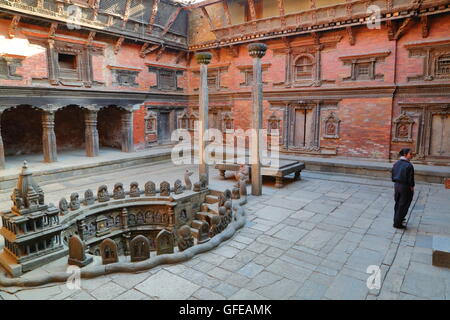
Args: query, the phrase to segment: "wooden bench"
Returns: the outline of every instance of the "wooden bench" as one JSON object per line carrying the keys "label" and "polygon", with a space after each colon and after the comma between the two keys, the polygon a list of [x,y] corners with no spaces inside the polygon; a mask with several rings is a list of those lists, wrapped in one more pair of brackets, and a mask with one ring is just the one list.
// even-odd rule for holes
{"label": "wooden bench", "polygon": [[[301,177],[301,170],[305,169],[305,164],[299,161],[291,160],[286,160],[280,159],[277,167],[263,166],[261,168],[261,176],[271,176],[276,178],[275,188],[283,188],[283,178],[287,175],[294,173],[294,180],[299,180]],[[239,169],[239,164],[231,162],[223,162],[225,163],[215,165],[215,168],[220,171],[220,175],[224,180],[226,171],[232,171],[237,172]],[[245,162],[248,163],[248,161]],[[248,171],[251,172],[251,170]]]}

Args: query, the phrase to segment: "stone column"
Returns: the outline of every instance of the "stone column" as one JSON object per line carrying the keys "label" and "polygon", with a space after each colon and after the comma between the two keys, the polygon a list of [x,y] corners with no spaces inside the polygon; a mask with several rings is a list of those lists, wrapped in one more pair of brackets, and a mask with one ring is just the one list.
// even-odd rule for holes
{"label": "stone column", "polygon": [[250,157],[251,157],[252,161],[251,167],[252,195],[258,196],[262,195],[261,159],[260,160],[261,150],[261,142],[260,130],[262,129],[263,109],[263,91],[261,58],[266,54],[267,49],[267,45],[260,43],[253,43],[248,46],[249,55],[253,58],[253,76],[252,99],[253,106],[252,107],[252,128],[256,131],[252,140],[252,145]]}
{"label": "stone column", "polygon": [[56,138],[54,130],[54,112],[50,111],[43,111],[42,117],[43,137],[43,145],[44,161],[49,163],[57,161],[57,153]]}
{"label": "stone column", "polygon": [[133,139],[133,113],[130,111],[126,111],[122,114],[121,121],[122,125],[121,129],[122,133],[122,152],[133,152],[134,150]]}
{"label": "stone column", "polygon": [[5,167],[5,162],[4,147],[2,138],[1,133],[1,121],[2,111],[0,111],[0,170],[4,169]]}
{"label": "stone column", "polygon": [[94,157],[98,156],[99,152],[99,137],[97,127],[97,111],[92,110],[88,110],[85,114],[85,133],[86,155],[89,157]]}
{"label": "stone column", "polygon": [[209,102],[208,91],[207,74],[208,70],[207,66],[210,62],[212,58],[212,54],[208,52],[200,52],[196,54],[196,59],[200,66],[200,76],[199,99],[199,121],[198,130],[199,144],[198,148],[199,164],[199,176],[205,175],[207,179],[207,184],[209,184],[209,177],[208,166],[205,161],[205,143],[204,138],[205,132],[208,128],[208,108]]}

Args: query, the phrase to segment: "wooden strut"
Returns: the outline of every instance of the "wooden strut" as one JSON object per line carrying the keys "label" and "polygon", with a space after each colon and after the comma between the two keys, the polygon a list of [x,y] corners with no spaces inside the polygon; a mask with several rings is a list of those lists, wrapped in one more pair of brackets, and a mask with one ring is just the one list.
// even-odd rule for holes
{"label": "wooden strut", "polygon": [[88,37],[87,41],[87,45],[90,46],[92,43],[95,37],[96,33],[95,31],[90,31]]}
{"label": "wooden strut", "polygon": [[164,28],[163,33],[162,31],[162,36],[164,36],[169,30],[173,24],[176,20],[182,9],[182,7],[178,7],[176,11],[174,11],[170,17],[168,22]]}
{"label": "wooden strut", "polygon": [[143,58],[145,58],[146,55],[154,51],[160,47],[162,46],[160,44],[156,44],[150,47],[150,43],[145,43],[141,49],[140,56]]}
{"label": "wooden strut", "polygon": [[203,14],[207,19],[210,26],[211,30],[215,29],[213,22],[210,16],[205,7],[201,7],[202,12]]}
{"label": "wooden strut", "polygon": [[8,35],[10,39],[14,38],[15,36],[15,32],[17,28],[21,18],[21,16],[15,15],[14,15],[12,20],[8,29]]}
{"label": "wooden strut", "polygon": [[429,20],[427,15],[423,15],[425,16],[421,16],[422,32],[422,36],[423,38],[427,38],[429,35]]}
{"label": "wooden strut", "polygon": [[149,24],[147,30],[148,33],[151,33],[153,29],[155,21],[156,16],[158,11],[158,7],[160,0],[154,0],[152,8],[151,15],[149,20]]}
{"label": "wooden strut", "polygon": [[157,53],[156,57],[156,61],[159,61],[160,60],[162,56],[164,51],[165,51],[165,45],[164,46],[163,44]]}
{"label": "wooden strut", "polygon": [[226,21],[226,25],[229,26],[232,24],[231,15],[229,9],[228,4],[226,0],[224,0],[223,2],[222,0],[223,7],[225,14]]}
{"label": "wooden strut", "polygon": [[402,36],[406,29],[410,24],[412,22],[412,18],[410,17],[408,18],[406,18],[398,29],[394,36],[394,40],[399,40],[401,36]]}
{"label": "wooden strut", "polygon": [[51,39],[55,37],[56,31],[58,27],[58,23],[54,22],[52,22],[50,28],[48,35],[48,39],[49,38]]}
{"label": "wooden strut", "polygon": [[349,38],[349,42],[351,46],[354,46],[356,42],[355,36],[353,30],[351,26],[350,26],[346,27],[346,28]]}
{"label": "wooden strut", "polygon": [[287,27],[286,26],[285,9],[284,4],[284,0],[277,0],[278,6],[281,22],[282,29],[283,28]]}
{"label": "wooden strut", "polygon": [[120,37],[117,41],[114,47],[114,54],[117,55],[120,50],[122,44],[125,38],[124,37]]}

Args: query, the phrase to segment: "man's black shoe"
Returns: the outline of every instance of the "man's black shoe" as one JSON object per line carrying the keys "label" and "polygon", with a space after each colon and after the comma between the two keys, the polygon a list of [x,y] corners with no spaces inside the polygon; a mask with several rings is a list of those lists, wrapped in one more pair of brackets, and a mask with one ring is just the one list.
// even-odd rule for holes
{"label": "man's black shoe", "polygon": [[393,225],[394,228],[401,229],[406,229],[406,226],[404,225],[398,225],[400,226]]}

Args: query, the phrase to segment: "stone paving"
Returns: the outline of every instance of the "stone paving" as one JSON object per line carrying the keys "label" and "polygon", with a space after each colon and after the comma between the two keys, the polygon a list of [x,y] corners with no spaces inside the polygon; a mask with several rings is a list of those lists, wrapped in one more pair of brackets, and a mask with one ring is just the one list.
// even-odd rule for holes
{"label": "stone paving", "polygon": [[[393,190],[391,182],[369,178],[304,172],[301,181],[287,183],[283,189],[275,189],[273,180],[265,180],[262,197],[250,197],[246,206],[247,224],[231,239],[210,252],[198,255],[186,263],[162,266],[137,274],[115,274],[81,281],[82,290],[69,290],[64,283],[31,289],[17,288],[0,288],[0,299],[257,299],[450,299],[450,269],[431,266],[431,241],[433,235],[450,236],[450,190],[445,190],[443,185],[421,184],[417,186],[412,210],[408,218],[408,228],[405,232],[392,228]],[[173,181],[181,176],[187,166],[174,167],[169,163],[131,168],[94,176],[82,176],[42,185],[49,202],[57,203],[60,197],[89,188],[96,190],[97,186],[104,183],[111,185],[119,181],[127,185],[134,179],[143,185],[147,179]],[[365,271],[371,264],[381,267],[382,288],[369,290],[366,283],[370,274]],[[211,168],[211,185],[218,189],[230,188],[235,181],[219,179],[218,172]],[[0,193],[0,210],[10,207],[9,193]],[[52,264],[26,274],[52,271]]]}

